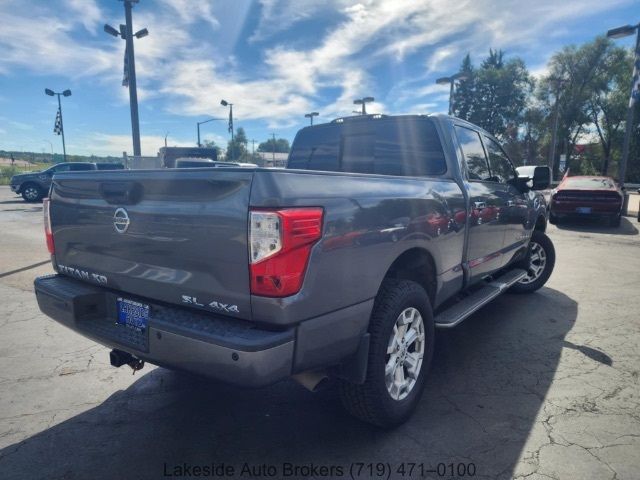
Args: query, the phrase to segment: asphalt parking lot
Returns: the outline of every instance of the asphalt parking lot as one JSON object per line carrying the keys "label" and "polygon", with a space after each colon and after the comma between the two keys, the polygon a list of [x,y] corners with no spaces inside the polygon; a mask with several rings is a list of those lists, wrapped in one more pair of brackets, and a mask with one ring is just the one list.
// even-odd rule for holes
{"label": "asphalt parking lot", "polygon": [[393,431],[381,431],[352,419],[343,411],[332,388],[313,395],[289,380],[258,391],[236,388],[149,366],[133,376],[129,368],[113,369],[109,364],[107,350],[47,319],[37,308],[31,285],[35,276],[50,272],[41,221],[42,205],[25,203],[0,186],[0,438],[0,479],[168,478],[200,466],[233,468],[236,476],[252,468],[243,478],[283,478],[288,471],[293,479],[306,476],[348,478],[359,461],[365,463],[361,478],[418,478],[422,472],[426,478],[640,479],[640,224],[628,216],[617,230],[592,222],[548,228],[557,250],[556,270],[545,288],[529,296],[505,295],[465,321],[457,330],[438,333],[435,362],[419,409],[408,423]]}

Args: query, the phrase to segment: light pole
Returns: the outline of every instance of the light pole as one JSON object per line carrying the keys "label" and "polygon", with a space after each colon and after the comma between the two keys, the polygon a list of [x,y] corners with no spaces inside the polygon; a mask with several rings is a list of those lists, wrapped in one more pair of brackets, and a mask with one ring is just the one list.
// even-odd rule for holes
{"label": "light pole", "polygon": [[465,74],[460,72],[448,77],[441,77],[436,80],[436,84],[441,85],[450,85],[449,101],[448,114],[453,116],[454,98],[454,90],[456,81],[463,81],[468,79],[468,76]]}
{"label": "light pole", "polygon": [[136,76],[135,67],[134,45],[133,38],[142,38],[150,34],[146,28],[140,30],[134,34],[132,24],[132,7],[134,3],[138,3],[140,0],[123,0],[125,11],[125,25],[120,25],[119,31],[107,24],[104,25],[104,31],[109,34],[115,37],[120,37],[126,42],[125,55],[125,76],[123,80],[123,86],[128,86],[129,90],[132,132],[134,156],[141,156],[139,123]]}
{"label": "light pole", "polygon": [[273,142],[272,151],[272,157],[273,165],[275,168],[275,158],[276,140],[275,133],[272,133]]}
{"label": "light pole", "polygon": [[362,115],[366,115],[366,103],[369,103],[375,101],[374,97],[362,97],[364,98],[354,100],[353,103],[356,105],[361,105],[361,113]]}
{"label": "light pole", "polygon": [[305,118],[309,118],[310,120],[310,124],[312,127],[313,123],[313,118],[314,116],[318,116],[320,114],[317,112],[311,112],[304,115]]}
{"label": "light pole", "polygon": [[46,88],[45,90],[45,94],[51,96],[57,96],[58,103],[59,109],[58,108],[59,116],[59,127],[56,117],[56,124],[54,128],[54,132],[61,134],[62,138],[63,150],[63,157],[65,163],[67,161],[66,154],[65,136],[64,131],[63,120],[61,106],[61,102],[60,97],[61,95],[65,97],[71,96],[72,92],[68,89],[61,92],[55,92],[50,89]]}
{"label": "light pole", "polygon": [[201,147],[200,131],[200,125],[203,124],[213,121],[218,120],[224,120],[220,118],[211,118],[205,121],[197,122],[197,146],[200,147]]}
{"label": "light pole", "polygon": [[224,99],[219,103],[223,106],[229,106],[229,119],[228,130],[231,134],[232,143],[234,140],[234,136],[233,115],[233,104],[228,102]]}
{"label": "light pole", "polygon": [[567,83],[567,80],[560,78],[551,78],[550,81],[555,84],[554,118],[553,123],[552,136],[549,154],[549,166],[552,172],[553,177],[555,170],[555,162],[557,138],[557,134],[559,121],[559,96],[561,87]]}
{"label": "light pole", "polygon": [[631,135],[634,117],[634,107],[636,102],[640,100],[640,23],[636,25],[628,25],[612,29],[607,32],[607,37],[616,39],[628,36],[636,33],[636,38],[634,54],[634,67],[631,86],[631,94],[628,107],[625,128],[622,157],[619,169],[619,183],[624,186],[629,153]]}

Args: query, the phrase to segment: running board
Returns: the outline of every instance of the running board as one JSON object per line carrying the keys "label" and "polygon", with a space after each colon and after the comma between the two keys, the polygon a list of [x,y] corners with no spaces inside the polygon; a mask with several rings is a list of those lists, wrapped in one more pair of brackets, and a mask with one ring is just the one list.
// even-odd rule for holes
{"label": "running board", "polygon": [[528,274],[526,271],[521,269],[515,269],[507,272],[444,311],[438,314],[435,318],[435,324],[436,328],[450,328],[454,327],[483,306],[485,305]]}

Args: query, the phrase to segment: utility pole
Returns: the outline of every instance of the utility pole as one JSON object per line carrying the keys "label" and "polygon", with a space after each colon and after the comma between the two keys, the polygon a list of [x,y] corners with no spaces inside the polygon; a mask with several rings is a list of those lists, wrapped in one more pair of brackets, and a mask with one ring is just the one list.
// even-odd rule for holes
{"label": "utility pole", "polygon": [[273,165],[275,168],[275,154],[276,142],[275,133],[272,133],[273,142],[272,151],[272,157]]}
{"label": "utility pole", "polygon": [[556,83],[555,97],[554,114],[552,136],[549,155],[549,165],[551,169],[552,173],[552,178],[555,172],[555,162],[556,152],[557,136],[559,120],[559,109],[560,111],[559,100],[560,89],[564,82],[564,81],[560,79],[555,79]]}
{"label": "utility pole", "polygon": [[256,155],[255,154],[255,144],[256,140],[254,139],[251,140],[252,144],[252,156]]}
{"label": "utility pole", "polygon": [[139,125],[137,90],[135,64],[134,47],[132,25],[132,0],[124,0],[126,31],[126,49],[128,57],[128,74],[132,132],[134,156],[141,156],[141,147]]}
{"label": "utility pole", "polygon": [[120,25],[120,32],[106,23],[104,27],[104,31],[116,37],[120,37],[125,40],[126,44],[125,53],[125,80],[123,80],[123,86],[128,86],[129,91],[133,146],[134,156],[141,156],[139,122],[136,75],[135,66],[134,43],[134,36],[139,39],[144,37],[150,34],[146,28],[139,31],[134,34],[132,24],[132,7],[134,3],[138,3],[140,0],[122,0],[124,4],[125,14],[125,25]]}
{"label": "utility pole", "polygon": [[54,133],[61,134],[63,147],[63,154],[64,162],[68,161],[67,160],[66,153],[65,136],[63,122],[63,117],[61,107],[61,102],[60,97],[61,95],[66,97],[71,96],[72,92],[68,89],[62,92],[55,92],[50,89],[46,88],[44,93],[49,96],[57,96],[58,104],[59,105],[58,114],[56,117],[56,123],[54,127]]}

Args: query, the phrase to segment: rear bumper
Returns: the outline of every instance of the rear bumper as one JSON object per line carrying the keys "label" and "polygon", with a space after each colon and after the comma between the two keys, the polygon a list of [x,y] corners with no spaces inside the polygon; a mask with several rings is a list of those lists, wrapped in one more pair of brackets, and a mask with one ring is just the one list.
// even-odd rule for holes
{"label": "rear bumper", "polygon": [[[622,204],[616,203],[593,204],[568,201],[552,201],[550,205],[550,212],[556,216],[574,216],[578,217],[591,215],[594,216],[611,216],[619,214],[622,208]],[[585,207],[590,208],[592,212],[588,213],[580,213],[577,209]]]}
{"label": "rear bumper", "polygon": [[[34,284],[37,300],[41,311],[56,321],[103,345],[128,352],[136,357],[157,365],[189,371],[232,384],[253,387],[268,385],[300,371],[330,366],[355,353],[366,330],[371,306],[367,302],[303,322],[297,326],[284,330],[268,330],[259,328],[251,322],[203,313],[190,309],[166,305],[85,283],[60,275],[36,278]],[[117,315],[116,299],[121,296],[148,304],[150,308],[148,327],[141,333],[114,322]]]}

